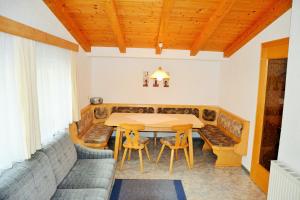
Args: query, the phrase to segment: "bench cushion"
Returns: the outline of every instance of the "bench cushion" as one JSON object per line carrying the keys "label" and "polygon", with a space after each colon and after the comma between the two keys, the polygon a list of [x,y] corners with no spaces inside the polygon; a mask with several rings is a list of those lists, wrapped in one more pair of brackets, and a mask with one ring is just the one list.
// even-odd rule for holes
{"label": "bench cushion", "polygon": [[106,119],[108,116],[108,109],[104,107],[98,107],[94,109],[94,117],[97,119]]}
{"label": "bench cushion", "polygon": [[112,113],[154,113],[154,108],[152,107],[133,107],[125,106],[127,107],[121,106],[118,107],[116,106],[112,108]]}
{"label": "bench cushion", "polygon": [[198,119],[199,117],[199,109],[197,108],[173,108],[169,107],[167,108],[158,108],[157,113],[172,114],[192,114],[196,116]]}
{"label": "bench cushion", "polygon": [[113,127],[108,126],[101,124],[94,124],[84,135],[82,138],[82,140],[86,143],[97,143],[95,144],[102,143],[107,143],[112,134],[113,130]]}
{"label": "bench cushion", "polygon": [[64,179],[58,187],[60,189],[69,189],[92,188],[102,188],[110,190],[112,186],[114,178],[115,171],[115,167],[116,163],[114,159],[79,159],[69,173]]}
{"label": "bench cushion", "polygon": [[86,131],[90,129],[90,128],[93,124],[93,112],[91,111],[90,111],[83,113],[81,116],[81,120],[80,120],[77,122],[76,123],[79,136],[80,135],[84,134]]}
{"label": "bench cushion", "polygon": [[33,155],[31,159],[25,161],[20,163],[16,163],[12,168],[5,171],[1,174],[0,179],[0,199],[3,200],[49,200],[56,190],[56,184],[55,177],[51,168],[49,161],[47,157],[44,153],[38,151]]}
{"label": "bench cushion", "polygon": [[217,114],[215,110],[204,109],[202,114],[202,118],[206,121],[214,121],[216,120],[216,116]]}
{"label": "bench cushion", "polygon": [[206,125],[206,126],[200,129],[201,136],[206,138],[211,144],[215,146],[219,146],[230,147],[235,145],[236,143],[235,141],[228,136],[223,133],[218,127],[211,125]]}
{"label": "bench cushion", "polygon": [[218,126],[223,128],[229,132],[233,134],[237,137],[240,138],[242,134],[243,126],[244,125],[240,122],[236,120],[232,119],[227,115],[221,112],[218,118],[218,123],[217,121]]}
{"label": "bench cushion", "polygon": [[42,151],[46,154],[49,159],[52,168],[55,176],[57,185],[59,184],[68,173],[71,169],[75,163],[77,159],[77,153],[74,145],[70,139],[69,135],[67,134],[63,134],[61,135],[57,135],[53,141],[42,149]]}
{"label": "bench cushion", "polygon": [[58,189],[51,199],[52,200],[104,200],[108,199],[108,191],[105,189],[98,188],[94,188],[92,189]]}

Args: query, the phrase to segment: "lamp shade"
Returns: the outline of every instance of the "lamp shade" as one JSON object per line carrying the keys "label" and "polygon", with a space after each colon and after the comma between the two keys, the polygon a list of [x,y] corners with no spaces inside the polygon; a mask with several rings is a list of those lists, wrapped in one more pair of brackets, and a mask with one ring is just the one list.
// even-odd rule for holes
{"label": "lamp shade", "polygon": [[161,68],[163,67],[159,67],[150,77],[152,79],[157,79],[158,81],[162,81],[164,79],[168,79],[171,77]]}

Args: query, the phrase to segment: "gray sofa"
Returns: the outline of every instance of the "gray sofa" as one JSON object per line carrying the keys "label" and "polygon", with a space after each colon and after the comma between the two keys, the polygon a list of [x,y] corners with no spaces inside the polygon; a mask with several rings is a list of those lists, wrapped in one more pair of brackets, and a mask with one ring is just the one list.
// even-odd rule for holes
{"label": "gray sofa", "polygon": [[3,172],[0,177],[0,200],[84,200],[104,200],[109,199],[114,180],[116,163],[113,157],[113,152],[110,150],[95,150],[72,144],[68,134],[64,134],[57,136],[53,142],[35,153],[32,158],[23,162],[17,163],[10,169]]}

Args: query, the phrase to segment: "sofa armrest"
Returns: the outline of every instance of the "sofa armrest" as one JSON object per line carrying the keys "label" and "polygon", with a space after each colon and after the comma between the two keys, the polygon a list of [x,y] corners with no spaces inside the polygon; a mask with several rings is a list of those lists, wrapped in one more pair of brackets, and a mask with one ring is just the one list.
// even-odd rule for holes
{"label": "sofa armrest", "polygon": [[94,149],[85,147],[77,144],[75,144],[76,152],[77,150],[77,155],[78,159],[102,159],[113,158],[113,151],[111,150]]}

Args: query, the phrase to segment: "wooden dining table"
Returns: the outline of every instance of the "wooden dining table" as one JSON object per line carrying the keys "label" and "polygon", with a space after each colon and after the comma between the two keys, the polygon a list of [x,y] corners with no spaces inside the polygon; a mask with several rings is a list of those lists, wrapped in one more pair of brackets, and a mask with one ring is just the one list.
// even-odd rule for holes
{"label": "wooden dining table", "polygon": [[[114,150],[114,159],[117,160],[122,138],[122,131],[119,124],[129,123],[127,124],[144,124],[146,129],[142,131],[163,132],[172,132],[171,127],[175,125],[186,124],[192,124],[195,129],[201,128],[205,125],[194,115],[190,114],[168,114],[146,113],[112,113],[109,117],[105,122],[105,125],[110,126],[116,127],[116,134]],[[194,161],[193,147],[192,130],[190,130],[188,135],[189,151],[189,158],[191,167],[193,167]]]}

